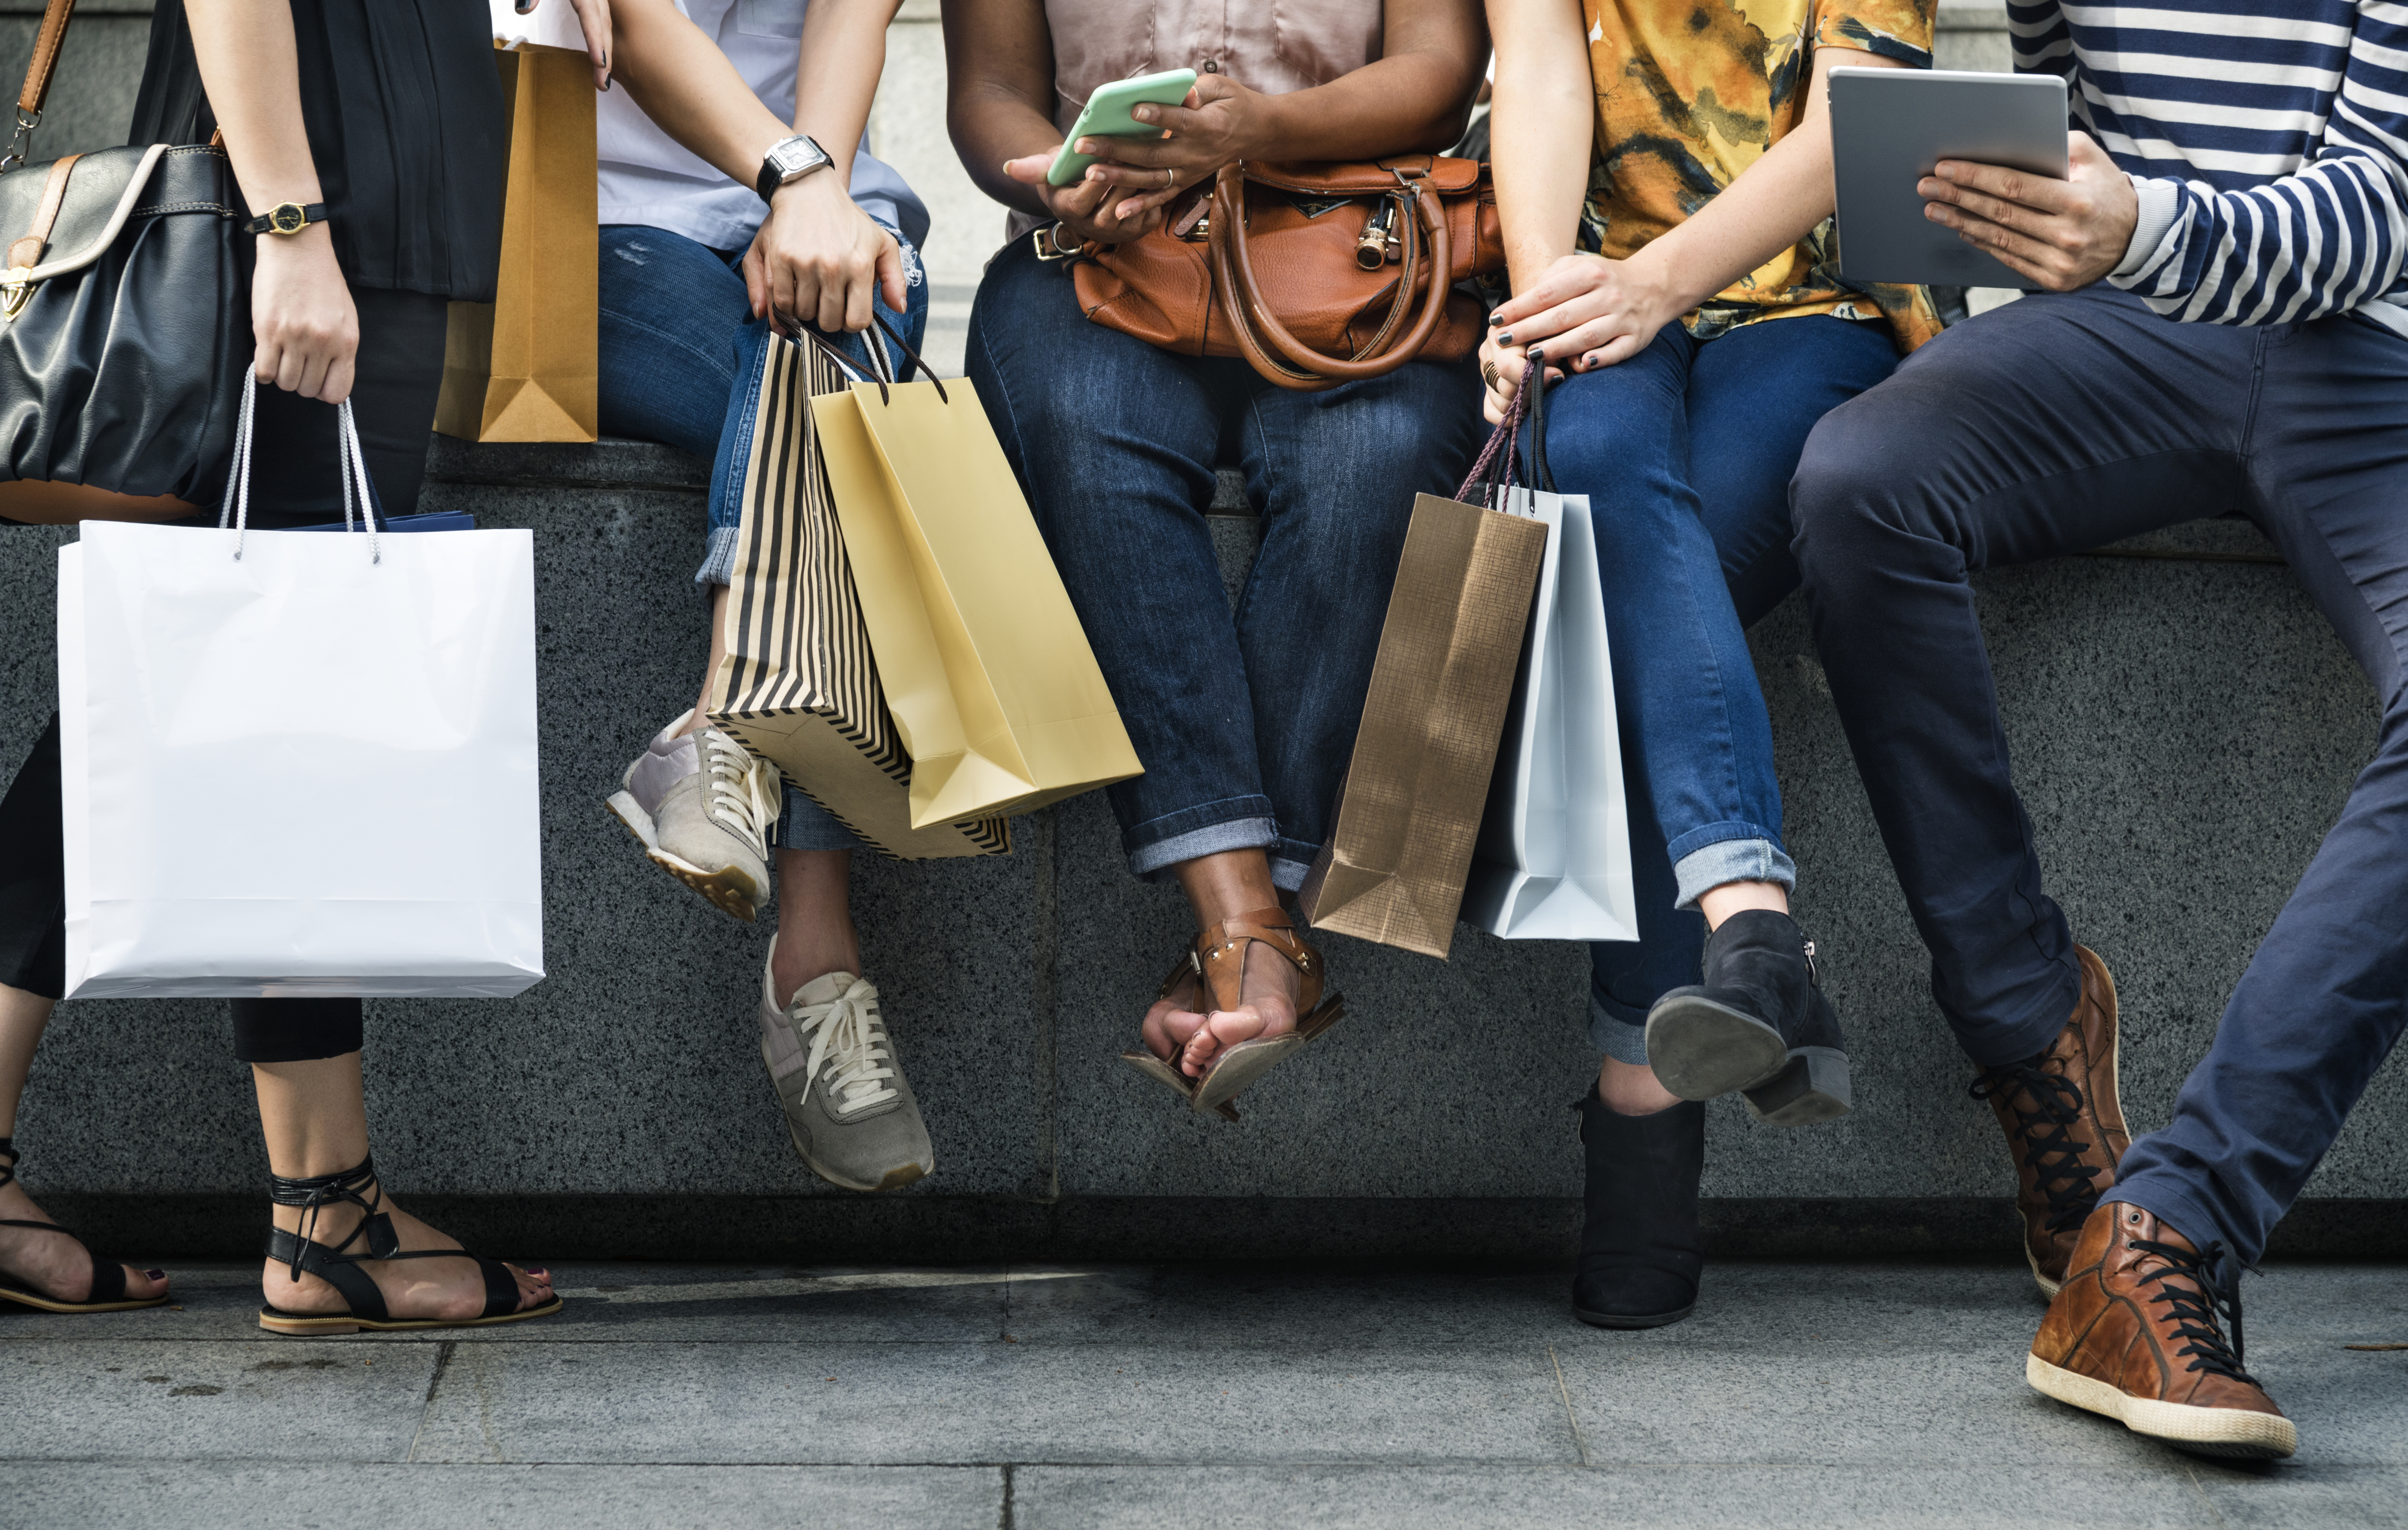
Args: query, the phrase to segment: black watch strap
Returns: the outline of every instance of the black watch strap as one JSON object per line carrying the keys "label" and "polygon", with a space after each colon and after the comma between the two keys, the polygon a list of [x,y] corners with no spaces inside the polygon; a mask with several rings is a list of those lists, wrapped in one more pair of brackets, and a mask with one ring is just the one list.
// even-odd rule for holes
{"label": "black watch strap", "polygon": [[304,205],[289,202],[281,204],[252,219],[244,225],[244,232],[252,235],[273,233],[292,235],[311,224],[322,224],[328,221],[327,207],[322,203]]}

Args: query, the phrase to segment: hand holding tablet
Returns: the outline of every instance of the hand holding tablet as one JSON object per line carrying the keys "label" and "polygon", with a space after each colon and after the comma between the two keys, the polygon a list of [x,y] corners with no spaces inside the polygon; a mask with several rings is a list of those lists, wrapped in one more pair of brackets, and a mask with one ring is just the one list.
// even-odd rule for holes
{"label": "hand holding tablet", "polygon": [[2097,280],[2120,263],[2135,222],[2135,200],[2130,183],[2091,139],[2068,130],[2065,83],[2058,76],[1844,68],[1831,70],[1829,89],[1842,269],[1848,281],[2069,290]]}

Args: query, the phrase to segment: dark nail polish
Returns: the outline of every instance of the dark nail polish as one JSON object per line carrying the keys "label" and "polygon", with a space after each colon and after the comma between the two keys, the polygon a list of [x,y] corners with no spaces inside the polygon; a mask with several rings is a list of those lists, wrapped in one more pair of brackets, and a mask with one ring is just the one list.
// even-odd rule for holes
{"label": "dark nail polish", "polygon": [[527,1274],[536,1277],[542,1277],[548,1275],[548,1270],[540,1266],[528,1266],[524,1268]]}
{"label": "dark nail polish", "polygon": [[1498,343],[1510,345],[1513,343],[1513,337],[1510,331],[1500,331],[1498,337]]}
{"label": "dark nail polish", "polygon": [[145,1277],[153,1280],[162,1280],[165,1279],[166,1272],[163,1269],[150,1269],[144,1272]]}
{"label": "dark nail polish", "polygon": [[1493,313],[1487,320],[1487,325],[1492,328],[1497,326],[1501,324],[1501,317]]}

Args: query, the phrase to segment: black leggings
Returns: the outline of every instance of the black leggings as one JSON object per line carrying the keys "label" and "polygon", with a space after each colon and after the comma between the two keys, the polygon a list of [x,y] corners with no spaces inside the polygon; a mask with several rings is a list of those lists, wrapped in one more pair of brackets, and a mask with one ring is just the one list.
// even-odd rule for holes
{"label": "black leggings", "polygon": [[[423,484],[429,429],[440,387],[447,320],[446,300],[415,293],[352,288],[361,336],[351,403],[380,506],[388,516],[412,512]],[[0,801],[0,984],[57,1000],[64,989],[62,788],[58,718],[54,715]],[[253,455],[264,468],[253,483],[249,523],[266,528],[323,521],[339,502],[336,409],[272,387],[262,387],[257,400]],[[235,1056],[249,1063],[308,1061],[359,1051],[363,1044],[362,1006],[357,998],[231,1000]]]}

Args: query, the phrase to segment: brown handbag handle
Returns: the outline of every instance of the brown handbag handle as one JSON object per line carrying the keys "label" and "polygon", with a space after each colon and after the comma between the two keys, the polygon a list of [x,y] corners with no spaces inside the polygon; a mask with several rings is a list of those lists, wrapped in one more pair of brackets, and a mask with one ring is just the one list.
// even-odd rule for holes
{"label": "brown handbag handle", "polygon": [[[1216,177],[1210,246],[1216,284],[1240,351],[1258,373],[1278,385],[1298,391],[1319,391],[1341,382],[1382,376],[1399,368],[1418,354],[1442,318],[1451,288],[1445,274],[1452,269],[1451,236],[1442,206],[1421,177],[1412,180],[1414,207],[1431,270],[1429,290],[1412,330],[1381,354],[1355,359],[1327,356],[1297,340],[1263,300],[1252,266],[1245,234],[1243,176],[1240,165],[1223,166]],[[1410,302],[1414,267],[1413,229],[1406,229],[1407,260],[1399,276],[1398,310]],[[1283,366],[1265,352],[1265,339],[1294,366]]]}
{"label": "brown handbag handle", "polygon": [[33,131],[39,123],[76,0],[49,0],[17,105],[15,131],[7,156],[0,157],[0,170],[23,163]]}

